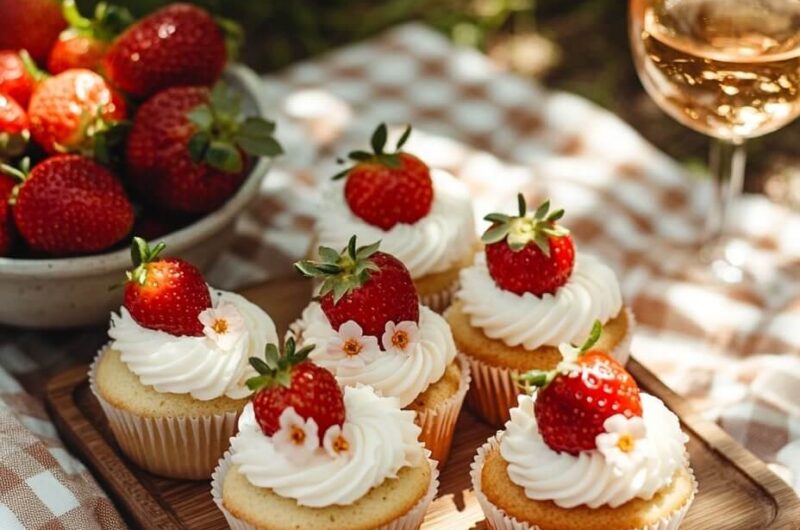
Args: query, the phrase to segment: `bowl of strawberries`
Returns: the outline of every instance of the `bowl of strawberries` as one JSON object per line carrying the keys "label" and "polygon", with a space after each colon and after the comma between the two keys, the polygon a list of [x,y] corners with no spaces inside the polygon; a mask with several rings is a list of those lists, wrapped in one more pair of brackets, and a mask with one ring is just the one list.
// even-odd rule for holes
{"label": "bowl of strawberries", "polygon": [[26,0],[25,10],[38,13],[38,17],[19,15],[19,2],[0,0],[0,16],[13,22],[0,37],[0,300],[0,324],[31,328],[66,328],[102,324],[122,295],[111,287],[124,281],[130,263],[129,246],[132,236],[163,240],[173,253],[205,268],[228,244],[237,216],[257,194],[272,159],[282,151],[274,136],[274,124],[264,118],[268,110],[260,96],[260,80],[248,67],[228,61],[239,34],[230,22],[217,20],[201,8],[188,4],[172,4],[135,21],[124,8],[99,3],[93,17],[82,17],[72,0]]}

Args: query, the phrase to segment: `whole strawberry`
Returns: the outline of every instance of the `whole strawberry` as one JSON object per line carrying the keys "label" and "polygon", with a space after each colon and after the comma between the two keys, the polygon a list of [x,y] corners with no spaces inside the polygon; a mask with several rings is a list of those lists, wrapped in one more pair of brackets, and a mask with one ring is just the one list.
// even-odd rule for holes
{"label": "whole strawberry", "polygon": [[23,108],[27,108],[32,93],[36,82],[32,74],[26,65],[20,53],[14,50],[0,50],[0,92],[12,98]]}
{"label": "whole strawberry", "polygon": [[348,245],[341,253],[327,247],[319,247],[320,261],[303,260],[295,263],[296,270],[307,276],[324,279],[319,294],[322,309],[334,329],[338,329],[343,323],[352,320],[360,325],[365,335],[372,335],[380,340],[387,322],[419,321],[419,300],[414,284],[406,267],[396,257],[378,251],[379,243],[356,248],[356,237],[352,236]]}
{"label": "whole strawberry", "polygon": [[47,159],[37,165],[27,175],[24,162],[22,171],[13,171],[7,166],[1,167],[21,181],[13,208],[13,217],[18,232],[32,250],[54,256],[62,256],[94,253],[108,249],[128,235],[133,224],[134,216],[133,208],[126,196],[120,181],[108,170],[90,159],[76,155],[58,155]]}
{"label": "whole strawberry", "polygon": [[203,87],[173,87],[160,92],[142,104],[135,116],[133,126],[128,137],[126,152],[127,169],[132,184],[147,201],[169,210],[193,214],[209,212],[217,208],[235,193],[246,176],[252,156],[274,156],[283,152],[273,137],[274,124],[257,117],[242,118],[238,97],[220,82],[213,90]]}
{"label": "whole strawberry", "polygon": [[133,22],[133,18],[128,10],[122,7],[111,5],[101,2],[96,5],[93,19],[86,18],[81,15],[74,0],[63,0],[62,5],[64,17],[70,26],[62,32],[50,51],[48,62],[48,69],[51,74],[57,74],[73,68],[83,68],[95,71],[100,71],[101,63],[110,44],[116,35]]}
{"label": "whole strawberry", "polygon": [[520,375],[520,381],[527,387],[538,386],[534,408],[539,431],[546,444],[553,450],[572,454],[597,448],[596,437],[605,431],[604,421],[611,416],[621,414],[629,418],[643,415],[639,389],[635,381],[620,363],[603,351],[590,350],[601,334],[600,322],[596,322],[589,338],[583,346],[574,351],[574,358],[566,358],[552,371],[547,372],[536,370]]}
{"label": "whole strawberry", "polygon": [[23,154],[30,136],[29,128],[30,128],[28,117],[23,108],[13,99],[1,93],[0,94],[0,160],[13,158]]}
{"label": "whole strawberry", "polygon": [[0,32],[0,49],[20,50],[24,49],[28,51],[35,61],[42,62],[46,61],[49,52],[58,35],[66,26],[58,0],[0,0],[0,21],[2,25]]}
{"label": "whole strawberry", "polygon": [[519,216],[515,217],[497,213],[488,214],[484,219],[494,224],[482,235],[489,273],[500,288],[520,295],[527,292],[540,296],[553,293],[567,282],[573,270],[575,254],[573,243],[568,230],[558,225],[557,221],[565,214],[562,208],[551,212],[549,201],[544,202],[532,215],[527,213],[523,195],[518,194]]}
{"label": "whole strawberry", "polygon": [[10,252],[13,246],[15,239],[15,234],[11,212],[11,200],[17,183],[16,179],[6,174],[0,173],[0,256],[7,256]]}
{"label": "whole strawberry", "polygon": [[136,97],[146,97],[171,86],[211,85],[219,79],[226,62],[226,45],[223,31],[206,11],[190,4],[175,3],[158,10],[131,26],[114,41],[104,60],[105,73],[115,86]]}
{"label": "whole strawberry", "polygon": [[327,370],[305,359],[315,346],[307,346],[296,352],[294,340],[290,338],[286,341],[284,356],[280,355],[275,344],[267,344],[264,361],[251,356],[250,363],[259,375],[248,380],[246,385],[256,393],[252,400],[255,417],[265,435],[272,436],[280,429],[279,419],[285,409],[292,406],[295,412],[305,420],[313,419],[318,428],[319,443],[323,443],[325,432],[333,425],[342,426],[345,420],[345,412],[342,392],[334,376]]}
{"label": "whole strawberry", "polygon": [[145,328],[163,331],[175,336],[203,336],[203,326],[199,319],[200,313],[211,307],[211,300],[208,286],[201,272],[193,265],[181,259],[172,257],[161,258],[160,254],[165,248],[163,241],[151,249],[143,239],[134,236],[131,248],[131,254],[134,268],[127,273],[127,280],[124,287],[123,304],[137,323]]}
{"label": "whole strawberry", "polygon": [[124,101],[97,73],[84,69],[72,69],[44,80],[38,85],[33,94],[28,109],[32,135],[38,144],[49,153],[68,152],[79,152],[87,155],[93,153],[98,135],[108,130],[126,117],[126,106]]}
{"label": "whole strawberry", "polygon": [[387,136],[386,124],[380,124],[372,135],[371,144],[374,152],[358,151],[352,152],[347,156],[357,164],[333,176],[334,180],[347,177],[344,192],[346,202],[353,213],[366,222],[387,231],[399,223],[414,224],[429,213],[433,199],[433,186],[428,166],[418,158],[400,150],[410,136],[411,126],[407,128],[397,143],[394,154],[384,152]]}

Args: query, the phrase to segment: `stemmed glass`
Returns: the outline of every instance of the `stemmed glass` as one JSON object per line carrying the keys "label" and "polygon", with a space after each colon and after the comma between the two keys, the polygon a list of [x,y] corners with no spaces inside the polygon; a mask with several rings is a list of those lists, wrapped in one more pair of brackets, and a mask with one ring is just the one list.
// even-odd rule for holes
{"label": "stemmed glass", "polygon": [[800,114],[800,0],[629,0],[629,34],[637,71],[646,90],[659,106],[677,121],[713,138],[709,166],[716,182],[712,204],[709,209],[700,258],[714,278],[734,284],[745,281],[741,248],[727,230],[731,202],[741,193],[745,168],[745,141],[783,127]]}

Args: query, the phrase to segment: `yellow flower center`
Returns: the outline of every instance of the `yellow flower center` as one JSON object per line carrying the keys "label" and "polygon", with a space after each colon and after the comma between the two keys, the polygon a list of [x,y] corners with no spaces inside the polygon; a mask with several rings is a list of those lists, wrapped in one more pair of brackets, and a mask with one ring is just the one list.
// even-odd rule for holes
{"label": "yellow flower center", "polygon": [[333,442],[332,447],[334,451],[338,454],[346,452],[349,450],[349,443],[342,435],[338,435]]}
{"label": "yellow flower center", "polygon": [[296,445],[301,445],[305,442],[306,435],[305,431],[301,428],[297,426],[292,426],[291,431],[290,438],[292,443]]}
{"label": "yellow flower center", "polygon": [[634,450],[635,445],[635,441],[632,435],[625,433],[627,434],[621,434],[618,439],[617,444],[618,449],[624,453],[629,453]]}
{"label": "yellow flower center", "polygon": [[228,331],[229,325],[228,327],[228,322],[224,319],[218,319],[213,322],[212,329],[218,334],[224,334]]}
{"label": "yellow flower center", "polygon": [[400,330],[396,330],[392,336],[392,345],[402,350],[405,350],[409,342],[408,334],[404,331]]}
{"label": "yellow flower center", "polygon": [[362,351],[363,347],[360,341],[355,338],[348,338],[344,343],[342,347],[343,352],[349,357],[356,356]]}

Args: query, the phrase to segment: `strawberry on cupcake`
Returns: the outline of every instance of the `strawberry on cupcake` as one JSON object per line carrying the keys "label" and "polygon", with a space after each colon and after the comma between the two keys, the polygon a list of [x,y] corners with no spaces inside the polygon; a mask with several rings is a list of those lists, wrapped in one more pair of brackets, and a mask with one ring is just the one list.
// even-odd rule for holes
{"label": "strawberry on cupcake", "polygon": [[613,530],[677,529],[693,500],[697,487],[689,462],[685,445],[688,439],[681,430],[677,417],[657,398],[641,392],[633,379],[620,363],[596,346],[602,327],[597,321],[590,338],[579,348],[563,343],[560,348],[563,358],[553,370],[532,370],[520,376],[521,386],[530,392],[520,396],[503,431],[490,439],[479,450],[472,467],[473,488],[490,525],[499,530],[529,530],[543,528]]}
{"label": "strawberry on cupcake", "polygon": [[90,369],[91,388],[101,404],[120,447],[136,464],[153,473],[173,478],[194,479],[208,478],[234,432],[236,420],[252,392],[246,381],[257,374],[248,359],[262,355],[267,343],[278,340],[275,326],[270,316],[238,294],[210,289],[198,268],[179,258],[162,256],[163,242],[151,248],[143,239],[135,238],[132,245],[133,268],[124,281],[123,305],[118,313],[112,313],[109,334],[111,342],[103,348]]}
{"label": "strawberry on cupcake", "polygon": [[316,363],[330,370],[342,386],[370,385],[381,395],[395,397],[402,407],[416,412],[416,419],[422,430],[421,439],[437,461],[444,462],[449,452],[456,420],[469,384],[469,372],[465,363],[457,359],[457,351],[447,322],[438,314],[420,303],[411,275],[403,263],[391,254],[379,251],[379,243],[358,247],[354,235],[342,252],[324,246],[319,248],[320,261],[302,260],[295,265],[300,272],[321,281],[318,301],[313,301],[303,312],[301,319],[291,327],[301,345],[315,344],[309,356]]}
{"label": "strawberry on cupcake", "polygon": [[618,281],[612,270],[593,256],[576,251],[569,231],[560,224],[565,210],[551,210],[548,200],[530,213],[521,194],[518,198],[518,216],[492,212],[484,218],[492,224],[482,236],[486,252],[477,255],[473,265],[463,270],[456,299],[445,315],[452,329],[456,344],[471,365],[473,382],[467,399],[470,407],[489,423],[499,426],[508,418],[508,409],[514,405],[518,391],[515,381],[517,374],[534,369],[553,369],[561,359],[558,344],[584,341],[589,334],[594,320],[600,320],[605,329],[600,346],[623,362],[627,359],[629,341],[632,334],[633,316],[623,305]]}
{"label": "strawberry on cupcake", "polygon": [[408,268],[423,304],[439,312],[448,306],[457,283],[459,270],[470,263],[475,252],[476,240],[472,205],[467,188],[446,171],[429,168],[424,161],[403,149],[411,131],[410,125],[396,143],[393,150],[387,146],[387,127],[381,123],[372,135],[370,151],[354,151],[347,156],[353,165],[337,174],[324,191],[315,230],[317,243],[325,247],[342,248],[353,234],[365,241],[380,240],[385,251],[397,257]]}
{"label": "strawberry on cupcake", "polygon": [[340,388],[332,373],[306,359],[314,345],[297,350],[294,341],[289,338],[282,356],[274,344],[268,344],[264,359],[252,358],[252,364],[259,374],[247,382],[256,393],[239,420],[238,433],[231,440],[230,452],[221,460],[212,480],[212,496],[233,529],[286,530],[300,528],[324,528],[332,530],[418,528],[438,487],[436,467],[426,456],[418,439],[420,428],[415,424],[413,412],[401,410],[396,398],[380,397],[368,386]]}

